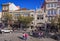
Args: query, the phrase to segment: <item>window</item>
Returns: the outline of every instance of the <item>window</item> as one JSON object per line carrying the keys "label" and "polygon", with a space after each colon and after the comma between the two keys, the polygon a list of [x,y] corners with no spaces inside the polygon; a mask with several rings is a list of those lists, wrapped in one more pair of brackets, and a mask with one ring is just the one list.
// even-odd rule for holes
{"label": "window", "polygon": [[33,16],[33,15],[34,14],[30,15]]}
{"label": "window", "polygon": [[25,16],[29,16],[29,14],[22,14]]}
{"label": "window", "polygon": [[43,16],[40,16],[40,19],[43,19]]}
{"label": "window", "polygon": [[54,7],[56,7],[56,3],[52,5],[54,5]]}
{"label": "window", "polygon": [[33,25],[33,22],[32,23]]}
{"label": "window", "polygon": [[56,14],[56,10],[48,10],[48,15],[52,14]]}
{"label": "window", "polygon": [[31,26],[31,29],[33,29],[33,26]]}
{"label": "window", "polygon": [[56,14],[56,12],[58,11],[54,10],[54,14]]}
{"label": "window", "polygon": [[14,15],[18,17],[20,15],[21,14],[16,14]]}
{"label": "window", "polygon": [[3,10],[8,10],[8,6],[3,6]]}
{"label": "window", "polygon": [[48,10],[48,15],[50,15],[50,10]]}
{"label": "window", "polygon": [[39,17],[36,18],[39,20]]}
{"label": "window", "polygon": [[50,7],[50,4],[47,4],[48,7]]}
{"label": "window", "polygon": [[43,15],[38,15],[37,19],[43,19]]}
{"label": "window", "polygon": [[51,17],[48,17],[48,21],[50,22],[51,21]]}
{"label": "window", "polygon": [[56,3],[50,3],[50,7],[56,7]]}
{"label": "window", "polygon": [[51,10],[51,14],[53,14],[53,10]]}
{"label": "window", "polygon": [[46,5],[49,7],[56,7],[56,3],[50,3]]}
{"label": "window", "polygon": [[49,15],[48,20],[50,23],[52,20],[53,19],[56,17],[50,16]]}
{"label": "window", "polygon": [[59,9],[59,13],[60,15],[60,11]]}
{"label": "window", "polygon": [[52,2],[51,4],[50,4],[52,8],[53,6]]}

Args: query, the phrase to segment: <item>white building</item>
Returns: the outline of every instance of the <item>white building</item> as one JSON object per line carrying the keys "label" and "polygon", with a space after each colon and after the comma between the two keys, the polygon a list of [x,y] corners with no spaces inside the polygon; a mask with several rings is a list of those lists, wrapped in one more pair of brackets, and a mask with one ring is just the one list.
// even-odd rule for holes
{"label": "white building", "polygon": [[22,16],[32,16],[34,11],[28,10],[21,10],[17,11],[9,11],[9,14],[12,14],[14,20],[17,20],[17,17],[21,15]]}
{"label": "white building", "polygon": [[14,11],[20,9],[20,7],[15,5],[16,4],[10,3],[5,3],[1,5],[3,6],[2,10],[7,10]]}
{"label": "white building", "polygon": [[45,11],[46,15],[47,13],[48,23],[50,23],[52,18],[53,20],[56,16],[57,15],[59,14],[58,10],[59,12],[58,7],[58,0],[45,0],[45,7],[46,13]]}
{"label": "white building", "polygon": [[[29,10],[25,8],[20,8],[18,5],[18,8],[15,4],[11,3],[5,3],[7,4],[2,4],[2,15],[3,13],[2,17],[2,21],[4,21],[4,16],[6,13],[11,14],[12,14],[13,18],[13,22],[15,20],[17,20],[17,18],[19,15],[26,16],[30,16],[34,17],[34,14],[35,10]],[[31,24],[34,25],[34,24],[35,23]]]}
{"label": "white building", "polygon": [[13,11],[21,9],[19,8],[21,7],[14,5],[16,4],[10,3],[6,3],[2,4],[2,17],[4,17],[4,14],[9,13],[9,11]]}
{"label": "white building", "polygon": [[35,26],[40,27],[44,26],[46,21],[47,21],[47,20],[46,16],[45,18],[46,14],[44,11],[44,8],[40,8],[42,9],[37,9],[34,16],[35,16]]}

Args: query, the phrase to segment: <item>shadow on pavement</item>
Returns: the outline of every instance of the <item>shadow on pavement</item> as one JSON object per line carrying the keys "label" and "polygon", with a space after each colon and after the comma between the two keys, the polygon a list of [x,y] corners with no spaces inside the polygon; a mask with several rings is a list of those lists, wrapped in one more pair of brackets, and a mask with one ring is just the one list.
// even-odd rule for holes
{"label": "shadow on pavement", "polygon": [[24,40],[24,38],[19,36],[18,37],[18,38]]}
{"label": "shadow on pavement", "polygon": [[31,37],[38,38],[38,36],[30,35]]}
{"label": "shadow on pavement", "polygon": [[51,38],[55,40],[60,40],[60,34],[58,35],[54,35],[49,38]]}

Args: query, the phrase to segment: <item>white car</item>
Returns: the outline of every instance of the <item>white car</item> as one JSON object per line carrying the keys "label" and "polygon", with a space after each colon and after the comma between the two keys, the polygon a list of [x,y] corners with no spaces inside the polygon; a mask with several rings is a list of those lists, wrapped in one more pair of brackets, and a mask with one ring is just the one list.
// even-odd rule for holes
{"label": "white car", "polygon": [[5,32],[8,33],[9,31],[9,33],[13,31],[14,30],[3,29],[2,28],[1,32]]}

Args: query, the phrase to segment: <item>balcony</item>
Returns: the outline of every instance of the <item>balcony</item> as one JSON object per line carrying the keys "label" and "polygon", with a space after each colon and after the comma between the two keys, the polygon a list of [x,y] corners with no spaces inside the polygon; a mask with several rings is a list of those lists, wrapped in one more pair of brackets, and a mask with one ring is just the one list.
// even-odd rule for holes
{"label": "balcony", "polygon": [[36,23],[45,23],[45,20],[36,20]]}

